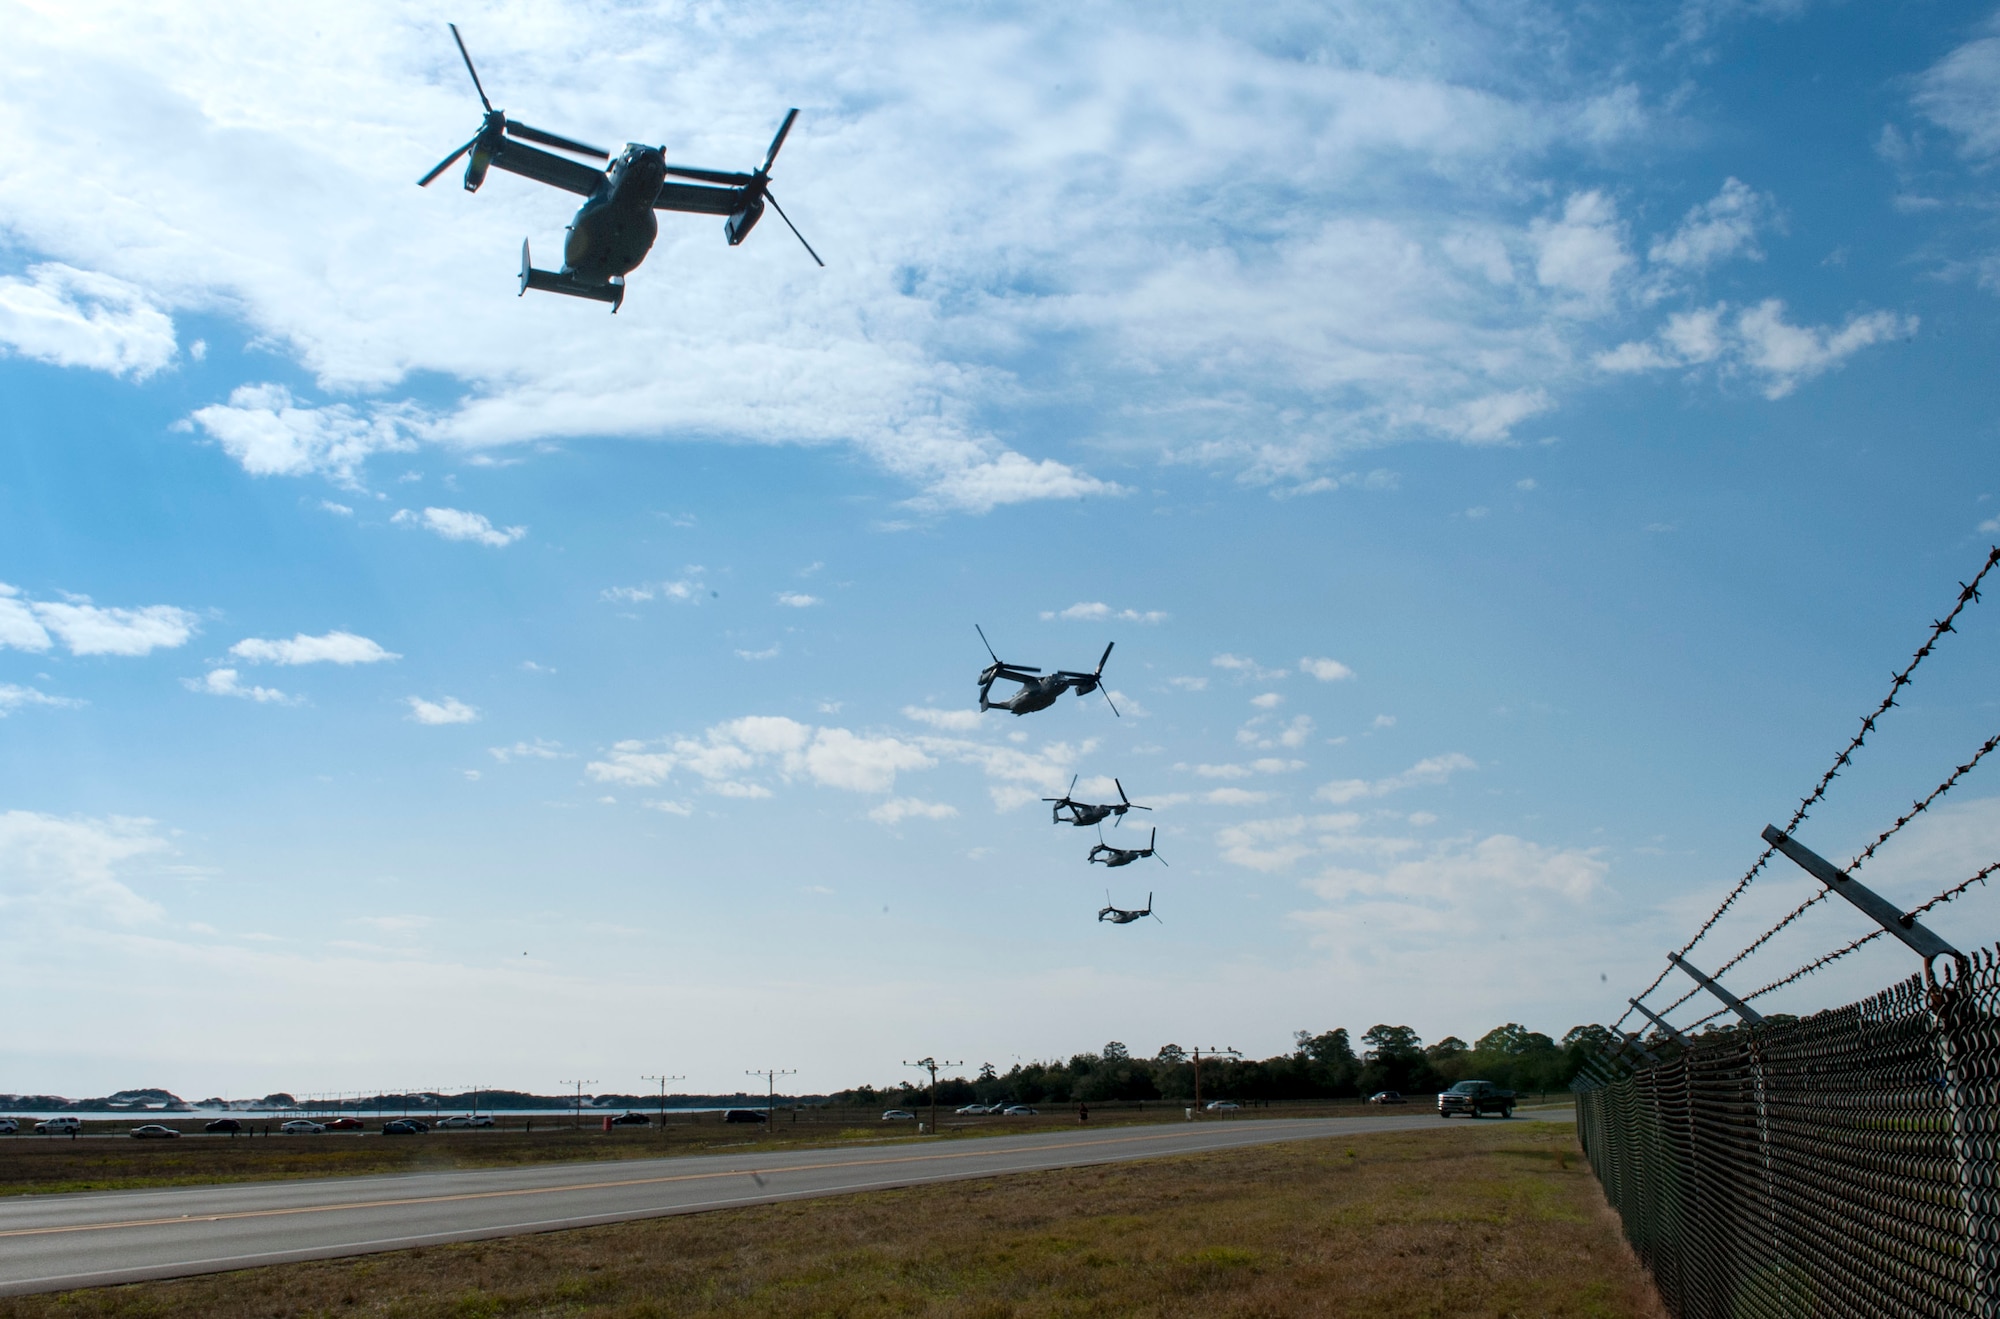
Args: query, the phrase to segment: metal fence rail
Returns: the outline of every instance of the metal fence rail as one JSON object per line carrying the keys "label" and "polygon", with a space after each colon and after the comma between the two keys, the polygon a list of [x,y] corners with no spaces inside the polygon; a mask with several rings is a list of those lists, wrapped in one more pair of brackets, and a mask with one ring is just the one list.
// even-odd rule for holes
{"label": "metal fence rail", "polygon": [[1920,974],[1856,1004],[1802,1018],[1711,1032],[1678,1051],[1653,1041],[1665,1057],[1608,1083],[1577,1081],[1577,1124],[1586,1152],[1633,1246],[1676,1316],[1971,1316],[2000,1319],[2000,949],[1975,952],[1960,969],[1940,967],[1934,988]]}

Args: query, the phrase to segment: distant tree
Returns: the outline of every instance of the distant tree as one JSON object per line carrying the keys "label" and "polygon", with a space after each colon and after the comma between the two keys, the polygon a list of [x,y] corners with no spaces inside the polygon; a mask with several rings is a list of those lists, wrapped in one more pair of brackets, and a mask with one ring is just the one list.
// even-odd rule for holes
{"label": "distant tree", "polygon": [[1117,1041],[1110,1041],[1105,1045],[1102,1056],[1103,1060],[1108,1063],[1128,1060],[1130,1055],[1126,1045]]}
{"label": "distant tree", "polygon": [[1423,1047],[1421,1039],[1413,1029],[1406,1026],[1377,1024],[1363,1035],[1363,1042],[1369,1046],[1368,1061],[1410,1060],[1422,1056]]}
{"label": "distant tree", "polygon": [[1428,1047],[1425,1051],[1426,1057],[1435,1062],[1468,1052],[1470,1048],[1463,1040],[1455,1036],[1447,1036],[1446,1038]]}
{"label": "distant tree", "polygon": [[1156,1057],[1157,1062],[1171,1066],[1183,1063],[1188,1058],[1186,1053],[1178,1044],[1169,1043],[1161,1047]]}
{"label": "distant tree", "polygon": [[1484,1055],[1504,1057],[1523,1057],[1555,1049],[1555,1043],[1547,1035],[1531,1031],[1517,1023],[1507,1023],[1488,1032],[1480,1038],[1474,1047],[1475,1051]]}
{"label": "distant tree", "polygon": [[997,1080],[997,1073],[993,1063],[987,1062],[981,1065],[977,1079],[982,1082]]}
{"label": "distant tree", "polygon": [[1294,1032],[1299,1051],[1318,1063],[1333,1066],[1352,1063],[1356,1060],[1345,1028],[1336,1029],[1315,1035],[1303,1030]]}

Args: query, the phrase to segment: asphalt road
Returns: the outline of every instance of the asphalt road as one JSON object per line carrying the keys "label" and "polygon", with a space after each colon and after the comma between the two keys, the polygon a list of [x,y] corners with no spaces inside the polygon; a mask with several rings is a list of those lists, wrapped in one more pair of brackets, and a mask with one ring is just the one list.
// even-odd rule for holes
{"label": "asphalt road", "polygon": [[1434,1113],[1422,1112],[1353,1118],[1241,1120],[1036,1133],[958,1141],[799,1151],[744,1151],[674,1158],[116,1192],[0,1198],[0,1296],[139,1281],[920,1184],[1219,1150],[1291,1140],[1441,1126]]}

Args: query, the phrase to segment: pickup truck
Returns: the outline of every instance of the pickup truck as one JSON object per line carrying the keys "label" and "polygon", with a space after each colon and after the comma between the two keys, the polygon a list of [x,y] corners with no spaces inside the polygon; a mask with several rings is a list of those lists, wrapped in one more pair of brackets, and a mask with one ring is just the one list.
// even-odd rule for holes
{"label": "pickup truck", "polygon": [[1440,1118],[1448,1118],[1458,1113],[1475,1119],[1485,1112],[1497,1112],[1504,1117],[1511,1117],[1516,1101],[1516,1092],[1496,1087],[1493,1083],[1481,1080],[1465,1080],[1438,1094],[1438,1110]]}

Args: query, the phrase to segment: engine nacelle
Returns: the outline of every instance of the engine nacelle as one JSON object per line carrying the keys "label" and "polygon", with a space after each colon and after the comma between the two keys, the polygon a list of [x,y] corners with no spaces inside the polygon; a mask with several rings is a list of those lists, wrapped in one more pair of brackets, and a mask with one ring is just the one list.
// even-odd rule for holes
{"label": "engine nacelle", "polygon": [[749,205],[729,216],[725,222],[725,235],[730,246],[738,245],[745,239],[761,217],[765,208],[764,199],[760,196],[753,199]]}

